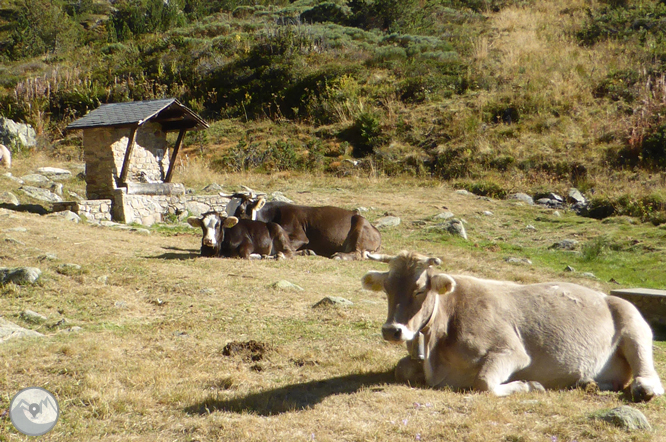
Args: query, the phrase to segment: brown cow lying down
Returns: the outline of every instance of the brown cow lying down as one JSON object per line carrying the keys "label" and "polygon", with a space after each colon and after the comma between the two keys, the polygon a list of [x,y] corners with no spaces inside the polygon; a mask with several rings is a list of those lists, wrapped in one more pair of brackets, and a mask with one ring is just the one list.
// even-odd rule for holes
{"label": "brown cow lying down", "polygon": [[634,306],[627,301],[581,286],[564,282],[521,285],[512,282],[485,280],[467,276],[445,274],[432,267],[441,263],[439,259],[403,251],[398,256],[368,255],[372,259],[389,263],[389,272],[370,271],[362,279],[364,288],[376,291],[386,291],[388,298],[388,318],[382,329],[384,340],[406,342],[413,355],[422,334],[422,360],[407,357],[400,361],[396,369],[398,379],[416,382],[425,380],[428,386],[489,391],[500,397],[514,393],[582,386],[595,382],[602,390],[620,391],[629,386],[633,400],[648,400],[665,392],[653,365],[651,329]]}
{"label": "brown cow lying down", "polygon": [[240,220],[235,217],[228,217],[215,211],[203,214],[201,218],[193,217],[188,218],[187,222],[194,227],[201,227],[203,232],[201,255],[208,257],[238,257],[246,259],[272,256],[280,258],[285,257],[291,258],[294,252],[284,231],[277,223],[266,223],[249,220]]}
{"label": "brown cow lying down", "polygon": [[244,219],[253,219],[265,222],[274,222],[280,224],[287,233],[294,249],[303,251],[307,250],[329,258],[346,260],[363,259],[368,252],[375,252],[379,250],[381,243],[381,237],[379,231],[360,215],[353,211],[331,206],[313,207],[296,205],[283,202],[266,202],[264,198],[252,195],[236,194],[232,197],[239,199],[234,215]]}

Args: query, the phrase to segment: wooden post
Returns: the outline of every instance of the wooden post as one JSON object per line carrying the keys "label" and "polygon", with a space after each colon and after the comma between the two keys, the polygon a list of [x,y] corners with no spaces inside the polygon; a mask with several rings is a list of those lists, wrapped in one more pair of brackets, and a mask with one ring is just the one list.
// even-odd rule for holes
{"label": "wooden post", "polygon": [[138,126],[134,126],[131,131],[129,138],[122,169],[121,174],[119,178],[119,185],[126,185],[127,177],[129,170],[130,159],[132,154],[133,148],[135,143],[136,133]]}
{"label": "wooden post", "polygon": [[167,172],[166,176],[163,183],[167,183],[171,182],[172,177],[174,169],[175,161],[180,147],[186,130],[181,128],[175,145],[170,159],[169,168]]}

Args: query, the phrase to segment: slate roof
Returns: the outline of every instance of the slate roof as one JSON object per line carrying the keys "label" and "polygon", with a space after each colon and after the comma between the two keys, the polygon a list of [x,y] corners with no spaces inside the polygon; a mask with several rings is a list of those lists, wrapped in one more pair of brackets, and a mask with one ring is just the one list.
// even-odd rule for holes
{"label": "slate roof", "polygon": [[183,129],[190,130],[199,130],[207,128],[208,124],[199,116],[174,98],[152,100],[104,104],[68,125],[66,130],[71,130],[100,127],[134,126],[141,125],[147,121],[161,122],[164,131],[171,131]]}

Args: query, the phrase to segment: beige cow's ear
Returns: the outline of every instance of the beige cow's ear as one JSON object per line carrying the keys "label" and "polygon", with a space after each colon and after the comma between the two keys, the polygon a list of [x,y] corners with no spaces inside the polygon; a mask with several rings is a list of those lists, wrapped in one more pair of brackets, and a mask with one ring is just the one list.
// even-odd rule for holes
{"label": "beige cow's ear", "polygon": [[202,223],[202,221],[200,218],[196,217],[190,217],[187,219],[187,223],[194,227],[201,227]]}
{"label": "beige cow's ear", "polygon": [[454,279],[448,275],[443,273],[439,273],[431,276],[431,281],[430,281],[432,289],[438,293],[444,295],[453,292],[456,286],[456,283]]}
{"label": "beige cow's ear", "polygon": [[362,285],[364,289],[374,291],[382,291],[384,288],[384,282],[388,276],[388,272],[370,271],[363,276],[362,281]]}
{"label": "beige cow's ear", "polygon": [[231,216],[224,220],[223,225],[224,228],[230,228],[236,225],[239,221],[237,217]]}

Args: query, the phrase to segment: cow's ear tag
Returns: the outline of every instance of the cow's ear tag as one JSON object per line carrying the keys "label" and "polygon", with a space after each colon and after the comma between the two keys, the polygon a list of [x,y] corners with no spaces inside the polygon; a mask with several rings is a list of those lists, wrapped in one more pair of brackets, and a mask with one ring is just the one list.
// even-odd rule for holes
{"label": "cow's ear tag", "polygon": [[364,289],[374,291],[382,291],[384,287],[384,282],[386,277],[388,273],[384,272],[371,271],[362,277],[362,285]]}
{"label": "cow's ear tag", "polygon": [[442,273],[436,274],[431,277],[431,285],[434,290],[438,293],[442,295],[450,293],[454,291],[456,284],[455,280],[448,275]]}
{"label": "cow's ear tag", "polygon": [[230,228],[234,226],[239,222],[238,218],[232,216],[227,218],[226,218],[223,223],[223,227],[226,228]]}
{"label": "cow's ear tag", "polygon": [[194,227],[201,227],[202,220],[197,217],[189,217],[187,220],[188,224],[189,224]]}

